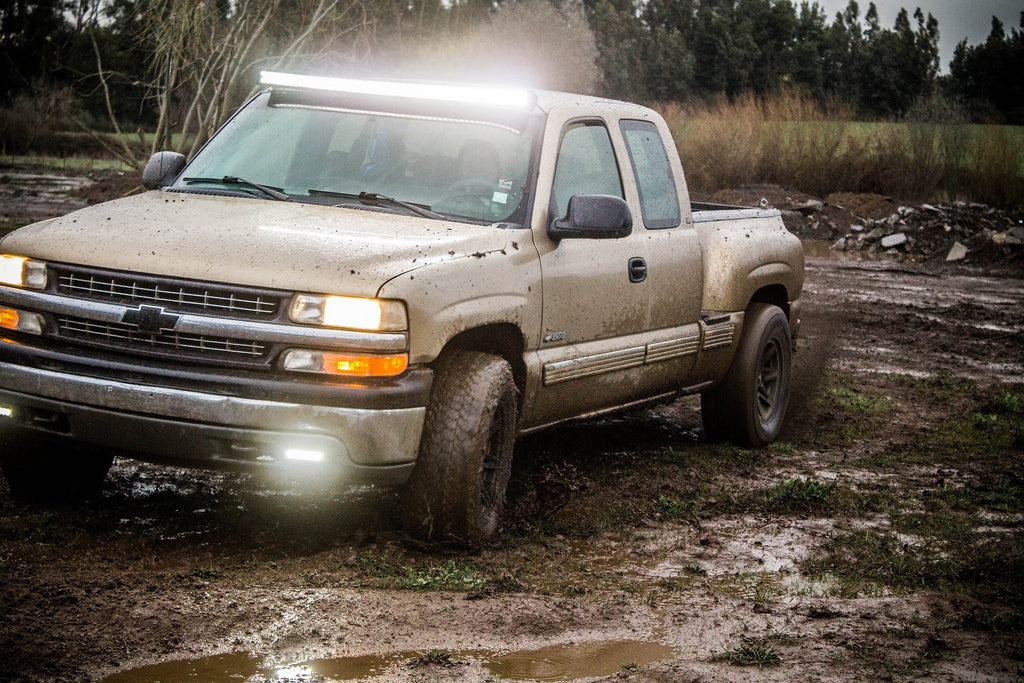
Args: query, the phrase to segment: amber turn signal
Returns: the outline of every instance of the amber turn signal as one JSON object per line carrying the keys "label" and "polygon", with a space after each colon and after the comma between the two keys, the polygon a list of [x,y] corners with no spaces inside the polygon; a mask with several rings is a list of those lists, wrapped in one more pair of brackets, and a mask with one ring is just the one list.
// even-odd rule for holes
{"label": "amber turn signal", "polygon": [[285,370],[355,377],[382,377],[395,376],[404,372],[408,366],[408,354],[384,356],[366,355],[297,349],[285,352],[282,365]]}

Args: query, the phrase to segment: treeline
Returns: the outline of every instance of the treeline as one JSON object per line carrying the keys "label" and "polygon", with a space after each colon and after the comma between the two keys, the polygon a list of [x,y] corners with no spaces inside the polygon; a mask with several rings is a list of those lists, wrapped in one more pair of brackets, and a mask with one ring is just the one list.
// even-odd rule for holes
{"label": "treeline", "polygon": [[[817,3],[768,0],[264,0],[15,0],[0,4],[0,130],[6,150],[54,125],[65,128],[157,131],[156,140],[139,140],[138,145],[157,147],[184,138],[198,144],[254,86],[259,67],[322,72],[529,82],[534,85],[643,101],[689,103],[797,90],[828,107],[841,106],[863,118],[900,118],[924,101],[943,96],[976,121],[1024,123],[1024,23],[1008,32],[994,17],[991,35],[982,45],[959,45],[947,75],[940,75],[939,24],[929,13],[901,11],[892,27],[882,26],[873,3],[863,13],[855,0],[831,19]],[[132,151],[122,135],[115,143],[126,154]]]}
{"label": "treeline", "polygon": [[959,44],[948,75],[940,76],[939,23],[933,15],[901,8],[891,29],[881,25],[876,5],[869,3],[863,16],[856,0],[851,0],[844,11],[829,19],[818,3],[771,0],[585,0],[590,25],[597,39],[603,91],[612,96],[662,102],[708,101],[723,94],[731,100],[748,93],[763,96],[794,86],[824,104],[843,104],[865,118],[903,117],[922,100],[940,95],[958,103],[977,121],[1024,123],[1024,11],[1020,17],[1021,26],[1007,34],[1001,22],[993,16],[992,33],[983,45]]}

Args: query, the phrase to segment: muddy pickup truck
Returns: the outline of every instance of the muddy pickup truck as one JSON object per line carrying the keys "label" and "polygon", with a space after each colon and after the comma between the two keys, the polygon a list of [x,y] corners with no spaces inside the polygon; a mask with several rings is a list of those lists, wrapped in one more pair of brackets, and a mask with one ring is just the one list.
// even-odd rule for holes
{"label": "muddy pickup truck", "polygon": [[24,227],[0,241],[0,465],[14,495],[64,497],[97,488],[116,454],[174,465],[268,471],[342,485],[363,483],[398,486],[406,531],[425,540],[479,544],[499,527],[516,436],[568,421],[700,393],[706,436],[756,447],[777,438],[786,409],[804,266],[802,250],[775,210],[691,203],[670,131],[658,113],[633,104],[555,92],[352,80],[263,72],[264,89],[247,102],[191,161],[168,151],[152,156],[143,174],[146,192]]}

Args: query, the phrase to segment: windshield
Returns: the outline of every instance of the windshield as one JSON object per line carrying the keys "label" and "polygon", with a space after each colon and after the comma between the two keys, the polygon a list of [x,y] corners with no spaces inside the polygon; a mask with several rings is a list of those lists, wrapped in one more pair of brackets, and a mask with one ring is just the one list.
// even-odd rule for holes
{"label": "windshield", "polygon": [[[371,113],[289,105],[275,106],[264,92],[240,112],[200,151],[171,189],[175,191],[220,191],[257,194],[252,185],[281,191],[295,200],[357,207],[403,211],[403,204],[413,204],[443,216],[483,222],[522,222],[526,211],[524,198],[533,144],[531,135],[497,124],[386,113]],[[380,195],[375,201],[365,201],[366,195]]]}

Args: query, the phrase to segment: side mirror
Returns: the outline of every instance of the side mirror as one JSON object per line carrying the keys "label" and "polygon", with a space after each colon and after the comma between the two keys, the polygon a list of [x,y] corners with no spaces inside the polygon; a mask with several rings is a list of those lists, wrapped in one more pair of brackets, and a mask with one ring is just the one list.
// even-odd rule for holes
{"label": "side mirror", "polygon": [[548,229],[549,236],[554,239],[578,238],[605,239],[624,238],[632,233],[632,217],[629,207],[623,199],[608,195],[575,195],[570,198],[566,217],[555,221]]}
{"label": "side mirror", "polygon": [[145,166],[142,177],[144,187],[151,190],[161,188],[172,184],[184,167],[186,162],[186,157],[180,153],[163,151],[152,155]]}

